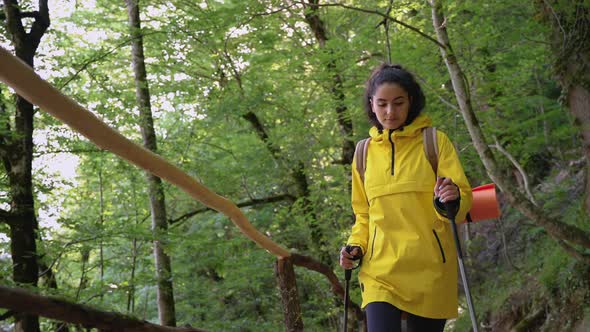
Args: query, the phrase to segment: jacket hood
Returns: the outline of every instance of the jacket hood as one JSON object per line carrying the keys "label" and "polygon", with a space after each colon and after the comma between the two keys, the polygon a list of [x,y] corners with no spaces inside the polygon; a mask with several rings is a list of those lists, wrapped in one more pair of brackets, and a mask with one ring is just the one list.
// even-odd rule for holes
{"label": "jacket hood", "polygon": [[[415,136],[421,133],[423,128],[430,127],[432,126],[432,122],[430,118],[423,114],[421,114],[413,120],[409,125],[403,126],[395,130],[393,134],[395,136]],[[388,130],[383,130],[381,131],[375,126],[370,129],[369,133],[373,141],[380,142],[378,141],[388,140]]]}

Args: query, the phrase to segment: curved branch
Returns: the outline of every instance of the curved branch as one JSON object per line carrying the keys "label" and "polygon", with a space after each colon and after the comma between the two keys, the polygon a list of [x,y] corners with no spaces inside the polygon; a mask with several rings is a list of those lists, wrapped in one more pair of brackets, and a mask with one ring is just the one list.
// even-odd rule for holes
{"label": "curved branch", "polygon": [[4,63],[0,70],[0,79],[13,88],[17,93],[68,125],[86,137],[99,147],[112,152],[147,171],[175,185],[207,206],[226,215],[244,234],[262,247],[279,257],[290,257],[289,251],[280,246],[256,229],[238,207],[233,203],[225,198],[218,195],[178,168],[160,156],[146,149],[126,138],[120,133],[110,127],[99,119],[95,115],[64,95],[37,75],[31,68],[0,46],[0,63]]}
{"label": "curved branch", "polygon": [[[310,270],[315,271],[319,273],[325,275],[332,287],[332,292],[338,297],[344,300],[344,289],[341,284],[339,280],[332,270],[328,265],[321,263],[308,256],[292,253],[291,258],[294,265],[300,266]],[[362,310],[359,305],[351,301],[349,301],[356,316],[359,321],[364,319],[364,314]]]}

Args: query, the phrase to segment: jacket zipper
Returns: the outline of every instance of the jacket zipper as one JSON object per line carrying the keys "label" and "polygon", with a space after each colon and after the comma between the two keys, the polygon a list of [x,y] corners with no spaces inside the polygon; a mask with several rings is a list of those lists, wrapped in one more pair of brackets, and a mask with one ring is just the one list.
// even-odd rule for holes
{"label": "jacket zipper", "polygon": [[446,261],[446,260],[443,248],[439,238],[435,230],[434,229],[432,230],[438,244],[441,254],[443,262],[444,264]]}
{"label": "jacket zipper", "polygon": [[393,177],[394,173],[395,153],[395,148],[394,143],[392,139],[393,130],[391,128],[389,131],[389,135],[388,135],[390,143],[391,143],[392,154],[391,161],[391,174]]}
{"label": "jacket zipper", "polygon": [[369,260],[371,260],[373,256],[374,250],[375,241],[376,237],[376,225],[374,228],[373,241],[372,239],[371,250],[371,257],[370,255]]}

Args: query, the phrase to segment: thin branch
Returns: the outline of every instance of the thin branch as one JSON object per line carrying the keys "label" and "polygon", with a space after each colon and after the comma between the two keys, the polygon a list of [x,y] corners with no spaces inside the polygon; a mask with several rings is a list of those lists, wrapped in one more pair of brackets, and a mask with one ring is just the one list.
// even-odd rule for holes
{"label": "thin branch", "polygon": [[490,147],[495,148],[510,160],[514,166],[520,173],[523,179],[523,185],[526,193],[530,201],[536,206],[539,206],[535,199],[530,189],[529,181],[528,176],[518,161],[506,150],[502,146],[499,142],[496,136],[493,136],[495,143],[494,145],[490,145]]}
{"label": "thin branch", "polygon": [[279,13],[283,11],[289,10],[297,4],[297,2],[294,2],[289,5],[282,7],[278,7],[274,9],[259,13],[255,13],[250,16],[246,21],[242,22],[237,26],[240,27],[249,23],[255,19],[255,18],[260,17],[268,16]]}
{"label": "thin branch", "polygon": [[457,111],[460,112],[460,111],[459,107],[446,99],[436,91],[436,89],[429,85],[427,81],[423,78],[417,75],[417,79],[420,81],[421,85],[427,88],[438,97],[440,101],[444,103],[444,104]]}
{"label": "thin branch", "polygon": [[58,262],[65,251],[69,246],[89,241],[92,241],[103,237],[103,235],[100,235],[92,237],[86,238],[71,241],[63,245],[62,249],[58,255],[49,266],[47,266],[45,270],[41,271],[39,275],[40,277],[50,272],[53,267]]}
{"label": "thin branch", "polygon": [[[63,83],[61,85],[57,86],[58,90],[63,90],[63,88],[77,77],[78,77],[80,73],[84,71],[92,64],[103,60],[118,50],[129,45],[132,40],[136,38],[140,38],[140,36],[136,36],[134,37],[125,39],[124,41],[116,45],[110,49],[99,55],[90,59],[86,62],[82,64],[82,66],[78,68],[78,70]],[[167,33],[162,31],[151,31],[153,32],[141,34],[141,37],[161,33]]]}
{"label": "thin branch", "polygon": [[[392,62],[391,49],[391,44],[390,40],[389,29],[390,27],[388,18],[385,18],[382,22],[385,32],[386,38],[386,42],[388,53],[388,62],[390,63]],[[393,0],[390,0],[386,13],[387,16],[389,16],[391,12],[393,5]]]}
{"label": "thin branch", "polygon": [[374,57],[379,57],[384,55],[379,52],[375,53],[368,54],[366,55],[361,57],[355,61],[356,64],[361,63],[370,59]]}
{"label": "thin branch", "polygon": [[438,46],[442,48],[446,48],[443,44],[439,43],[436,39],[419,30],[419,29],[404,22],[400,21],[393,17],[391,17],[389,12],[385,14],[380,12],[376,10],[371,10],[352,6],[339,3],[331,3],[323,4],[315,3],[311,4],[304,1],[295,1],[288,6],[278,8],[274,10],[254,14],[245,21],[239,24],[238,27],[246,24],[250,22],[257,17],[272,15],[287,10],[291,8],[296,4],[300,4],[304,6],[312,5],[314,7],[338,7],[346,9],[375,15],[380,16],[385,20],[391,21],[404,27],[416,33],[434,43]]}
{"label": "thin branch", "polygon": [[590,255],[583,253],[578,250],[577,250],[566,242],[562,240],[557,240],[558,243],[566,253],[578,260],[582,261],[588,264],[590,264]]}
{"label": "thin branch", "polygon": [[37,158],[44,155],[57,154],[88,154],[99,153],[103,153],[107,152],[105,150],[97,149],[73,149],[71,150],[53,150],[49,151],[39,152],[33,154],[34,157]]}
{"label": "thin branch", "polygon": [[[398,20],[395,18],[388,15],[382,13],[376,10],[372,10],[351,6],[339,3],[329,3],[325,4],[315,4],[315,6],[322,7],[338,7],[351,10],[380,16],[404,27],[416,33],[432,42],[441,48],[446,49],[444,45],[440,43],[434,38],[428,35],[421,31],[417,28]],[[304,5],[308,4],[303,1],[295,1],[295,3],[299,3]]]}
{"label": "thin branch", "polygon": [[501,217],[499,217],[496,224],[499,228],[500,229],[501,239],[503,250],[504,257],[505,257],[508,262],[515,270],[519,271],[522,269],[521,268],[514,264],[508,253],[507,243],[506,242],[506,238],[503,225],[503,221]]}
{"label": "thin branch", "polygon": [[[274,203],[284,201],[294,201],[295,198],[293,196],[286,194],[283,195],[273,196],[261,199],[254,199],[236,204],[236,206],[240,208],[245,207],[254,206],[264,204]],[[174,219],[169,220],[170,225],[176,224],[180,222],[198,214],[210,211],[214,211],[213,209],[206,207],[189,212],[181,216]]]}
{"label": "thin branch", "polygon": [[545,0],[543,0],[544,3],[546,8],[549,9],[554,17],[556,23],[561,31],[563,35],[563,48],[565,48],[565,46],[567,39],[567,34],[561,23],[561,21],[559,17],[549,2]]}
{"label": "thin branch", "polygon": [[551,43],[543,40],[532,39],[532,38],[526,36],[522,36],[521,38],[526,41],[539,44],[546,46],[551,46]]}

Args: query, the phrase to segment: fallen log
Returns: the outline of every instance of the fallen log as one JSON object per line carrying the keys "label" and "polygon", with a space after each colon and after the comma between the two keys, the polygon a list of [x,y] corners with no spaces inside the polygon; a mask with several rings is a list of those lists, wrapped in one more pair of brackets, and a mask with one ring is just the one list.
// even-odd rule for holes
{"label": "fallen log", "polygon": [[42,296],[23,289],[0,286],[0,307],[8,309],[15,312],[20,312],[48,318],[82,326],[89,328],[96,328],[102,331],[141,332],[206,332],[205,330],[189,327],[174,327],[162,326],[119,313],[102,311],[89,306],[73,303],[66,300],[53,297]]}

